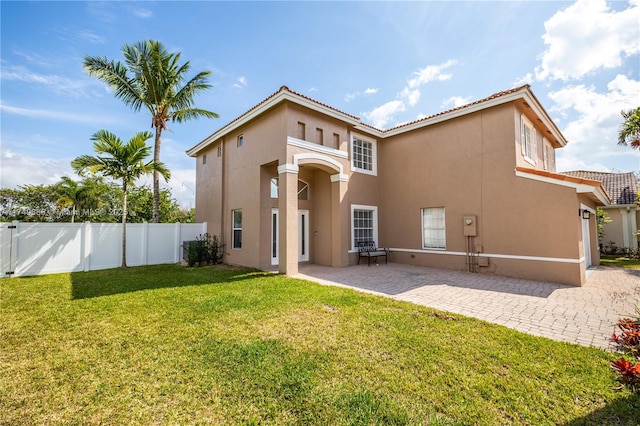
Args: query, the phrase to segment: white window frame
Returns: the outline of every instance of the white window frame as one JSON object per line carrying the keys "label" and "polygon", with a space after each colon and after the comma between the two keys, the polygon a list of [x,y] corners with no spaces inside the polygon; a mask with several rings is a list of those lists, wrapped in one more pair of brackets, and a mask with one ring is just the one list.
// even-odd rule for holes
{"label": "white window frame", "polygon": [[[535,166],[536,164],[537,143],[537,139],[536,130],[532,123],[523,115],[521,115],[521,137],[522,153],[525,160]],[[527,140],[527,129],[529,132],[529,140]]]}
{"label": "white window frame", "polygon": [[[377,175],[377,141],[373,139],[354,133],[351,136],[350,146],[351,164],[351,170],[356,172],[373,175]],[[371,170],[365,168],[357,167],[355,163],[356,163],[355,148],[356,140],[366,143],[371,144]]]}
{"label": "white window frame", "polygon": [[549,170],[550,168],[550,161],[549,154],[548,149],[549,151],[550,146],[546,138],[544,136],[543,139],[543,143],[542,141],[543,147],[543,164],[544,170]]}
{"label": "white window frame", "polygon": [[373,230],[372,234],[373,240],[377,245],[381,245],[378,239],[378,207],[376,206],[353,204],[351,206],[351,218],[350,222],[351,232],[351,237],[352,251],[357,251],[355,240],[354,214],[356,210],[361,210],[372,211]]}
{"label": "white window frame", "polygon": [[[231,224],[232,226],[232,248],[235,250],[241,250],[242,248],[242,239],[243,230],[242,219],[242,215],[240,221],[240,226],[236,228],[235,213],[239,211],[241,216],[242,214],[242,209],[233,209],[232,212]],[[239,245],[240,246],[236,247],[236,241],[235,237],[236,235],[236,231],[240,231],[240,238]]]}
{"label": "white window frame", "polygon": [[[446,250],[446,211],[445,207],[431,207],[429,208],[422,208],[420,212],[421,212],[421,223],[422,245],[422,249],[435,250]],[[430,211],[433,210],[442,210],[442,218],[443,224],[442,228],[431,227],[428,229],[437,230],[443,230],[443,242],[442,246],[434,244],[428,245],[426,240],[426,236],[425,215],[426,211]]]}

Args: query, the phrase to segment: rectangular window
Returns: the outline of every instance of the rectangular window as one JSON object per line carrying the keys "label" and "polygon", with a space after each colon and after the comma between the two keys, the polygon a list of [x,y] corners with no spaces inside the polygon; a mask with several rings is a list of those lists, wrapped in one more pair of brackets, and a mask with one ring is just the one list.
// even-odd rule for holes
{"label": "rectangular window", "polygon": [[521,117],[521,136],[522,152],[525,159],[527,161],[533,165],[537,162],[535,160],[536,148],[536,133],[535,129],[529,120],[523,115]]}
{"label": "rectangular window", "polygon": [[333,144],[332,148],[336,149],[340,149],[340,135],[336,133],[334,133],[333,136]]}
{"label": "rectangular window", "polygon": [[242,249],[242,210],[238,210],[232,210],[232,245],[233,249]]}
{"label": "rectangular window", "polygon": [[444,206],[439,208],[424,208],[421,210],[422,214],[422,226],[423,248],[428,249],[446,249],[445,217],[445,210]]}
{"label": "rectangular window", "polygon": [[202,158],[202,164],[205,165],[207,161],[207,156],[205,153]]}
{"label": "rectangular window", "polygon": [[305,137],[306,136],[305,123],[299,122],[298,123],[298,136],[297,134],[298,139],[302,140],[306,140]]}
{"label": "rectangular window", "polygon": [[317,144],[322,145],[324,145],[323,134],[323,129],[319,128],[316,128],[316,139]]}
{"label": "rectangular window", "polygon": [[220,144],[217,149],[217,157],[221,157],[222,155],[222,144]]}
{"label": "rectangular window", "polygon": [[544,169],[550,171],[555,172],[555,152],[553,146],[548,142],[546,138],[543,139],[544,147]]}
{"label": "rectangular window", "polygon": [[372,140],[367,140],[361,137],[353,135],[352,138],[351,148],[352,162],[352,169],[364,173],[376,175],[377,173],[376,160],[376,142]]}
{"label": "rectangular window", "polygon": [[357,251],[358,242],[370,241],[374,241],[376,245],[380,245],[377,239],[377,206],[372,206],[352,205],[352,249]]}
{"label": "rectangular window", "polygon": [[237,141],[237,147],[242,147],[243,145],[243,135],[239,135],[241,136],[238,136]]}

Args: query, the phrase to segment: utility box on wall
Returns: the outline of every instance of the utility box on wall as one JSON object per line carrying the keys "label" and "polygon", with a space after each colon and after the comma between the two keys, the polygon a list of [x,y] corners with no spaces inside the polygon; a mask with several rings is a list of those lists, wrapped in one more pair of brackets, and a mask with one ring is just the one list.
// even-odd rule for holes
{"label": "utility box on wall", "polygon": [[473,236],[473,237],[477,236],[477,219],[476,215],[465,215],[463,219],[463,228],[464,236]]}

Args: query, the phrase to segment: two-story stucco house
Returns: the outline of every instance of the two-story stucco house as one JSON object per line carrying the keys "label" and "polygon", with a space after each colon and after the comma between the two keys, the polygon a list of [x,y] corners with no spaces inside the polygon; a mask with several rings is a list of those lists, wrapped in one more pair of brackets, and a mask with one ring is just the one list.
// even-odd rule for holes
{"label": "two-story stucco house", "polygon": [[584,284],[586,267],[599,262],[595,207],[609,203],[608,196],[599,182],[555,173],[555,151],[568,143],[527,85],[495,94],[479,101],[387,130],[378,130],[357,118],[284,87],[186,152],[197,159],[196,220],[207,222],[209,233],[219,235],[225,244],[224,262],[296,274],[300,262],[342,267],[358,263],[357,242],[371,240],[391,250],[390,261],[579,285]]}

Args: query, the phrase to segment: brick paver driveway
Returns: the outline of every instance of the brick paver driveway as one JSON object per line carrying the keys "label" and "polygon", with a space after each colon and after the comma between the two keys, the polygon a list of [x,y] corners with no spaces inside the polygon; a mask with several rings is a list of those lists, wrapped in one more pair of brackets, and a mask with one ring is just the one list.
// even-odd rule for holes
{"label": "brick paver driveway", "polygon": [[614,330],[613,325],[619,317],[634,313],[634,306],[640,306],[640,271],[616,268],[598,267],[590,271],[587,285],[583,287],[573,287],[550,283],[523,280],[483,274],[476,274],[393,263],[376,266],[361,265],[342,268],[334,268],[315,265],[307,265],[300,268],[299,277],[321,283],[348,287],[472,317],[503,325],[531,334],[588,346],[611,348],[610,335]]}

